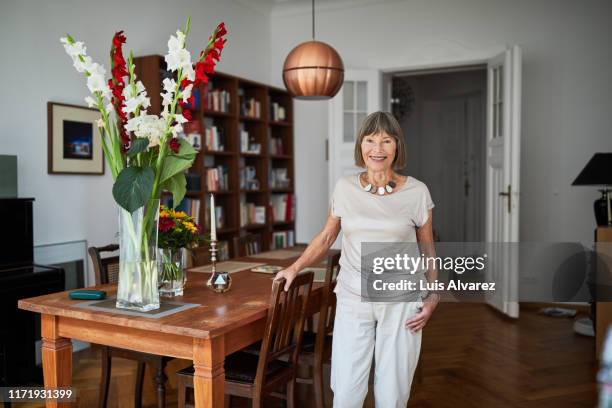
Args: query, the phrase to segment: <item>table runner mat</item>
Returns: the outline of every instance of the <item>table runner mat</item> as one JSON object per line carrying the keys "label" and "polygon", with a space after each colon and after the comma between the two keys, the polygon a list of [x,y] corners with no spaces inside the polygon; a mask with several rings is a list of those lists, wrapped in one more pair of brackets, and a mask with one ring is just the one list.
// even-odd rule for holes
{"label": "table runner mat", "polygon": [[116,307],[116,297],[110,297],[106,299],[82,302],[75,305],[75,307],[86,309],[113,313],[140,317],[153,318],[155,319],[164,317],[189,309],[200,306],[200,304],[161,300],[159,309],[146,312],[141,312],[133,310],[123,309]]}
{"label": "table runner mat", "polygon": [[[251,262],[231,261],[225,261],[216,264],[216,270],[219,271],[231,273],[247,269],[250,269],[257,266],[264,265],[264,263]],[[210,273],[212,268],[212,264],[207,264],[209,265],[205,265],[189,269],[190,272]]]}
{"label": "table runner mat", "polygon": [[297,257],[304,251],[302,250],[279,249],[279,250],[268,251],[253,255],[249,255],[250,258],[255,258],[276,259],[287,259]]}

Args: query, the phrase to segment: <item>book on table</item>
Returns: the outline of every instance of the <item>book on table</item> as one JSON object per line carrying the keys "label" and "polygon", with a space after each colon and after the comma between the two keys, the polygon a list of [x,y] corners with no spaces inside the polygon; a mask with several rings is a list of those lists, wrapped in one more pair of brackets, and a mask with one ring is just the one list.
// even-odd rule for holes
{"label": "book on table", "polygon": [[251,271],[261,273],[274,274],[284,269],[282,266],[272,265],[261,265],[251,269]]}

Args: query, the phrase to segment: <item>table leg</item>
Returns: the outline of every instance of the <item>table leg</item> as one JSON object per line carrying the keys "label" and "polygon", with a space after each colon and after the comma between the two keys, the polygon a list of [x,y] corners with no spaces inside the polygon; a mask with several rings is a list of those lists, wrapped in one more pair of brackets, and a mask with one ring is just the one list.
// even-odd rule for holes
{"label": "table leg", "polygon": [[194,352],[193,356],[194,372],[194,400],[196,408],[215,408],[224,406],[224,383],[225,379],[224,370],[224,362],[225,354],[223,337],[216,337],[211,339],[194,339]]}
{"label": "table leg", "polygon": [[[72,376],[72,344],[70,339],[65,338],[58,336],[58,317],[51,315],[41,315],[41,321],[42,325],[41,329],[42,337],[42,359],[44,379],[44,384],[46,388],[50,388],[67,387],[71,386]],[[48,399],[46,402],[46,408],[59,408],[72,406],[72,403],[66,402],[60,402]]]}

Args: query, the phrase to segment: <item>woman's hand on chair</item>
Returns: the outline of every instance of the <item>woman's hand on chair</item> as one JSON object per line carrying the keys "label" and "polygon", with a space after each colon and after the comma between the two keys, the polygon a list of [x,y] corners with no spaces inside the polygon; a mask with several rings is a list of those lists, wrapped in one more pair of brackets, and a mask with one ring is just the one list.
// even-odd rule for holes
{"label": "woman's hand on chair", "polygon": [[284,286],[284,290],[287,291],[298,272],[298,271],[291,267],[286,268],[280,271],[275,275],[274,280],[279,280],[283,278],[285,278],[286,281]]}
{"label": "woman's hand on chair", "polygon": [[420,312],[415,315],[406,321],[405,328],[410,330],[413,332],[417,332],[423,328],[427,323],[433,312],[436,308],[440,298],[438,294],[432,294],[423,300],[423,305],[421,308]]}

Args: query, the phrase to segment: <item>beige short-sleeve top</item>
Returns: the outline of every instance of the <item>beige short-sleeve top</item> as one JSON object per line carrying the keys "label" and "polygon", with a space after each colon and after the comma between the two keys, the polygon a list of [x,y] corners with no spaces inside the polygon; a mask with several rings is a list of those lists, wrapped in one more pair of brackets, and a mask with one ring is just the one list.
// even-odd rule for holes
{"label": "beige short-sleeve top", "polygon": [[343,233],[340,263],[341,270],[335,292],[340,296],[360,297],[361,287],[361,242],[416,242],[416,229],[425,224],[428,219],[428,212],[434,205],[427,187],[424,183],[410,176],[394,193],[382,196],[364,191],[359,180],[359,174],[342,177],[337,181],[330,203],[332,216],[336,217],[341,219],[341,228]]}

